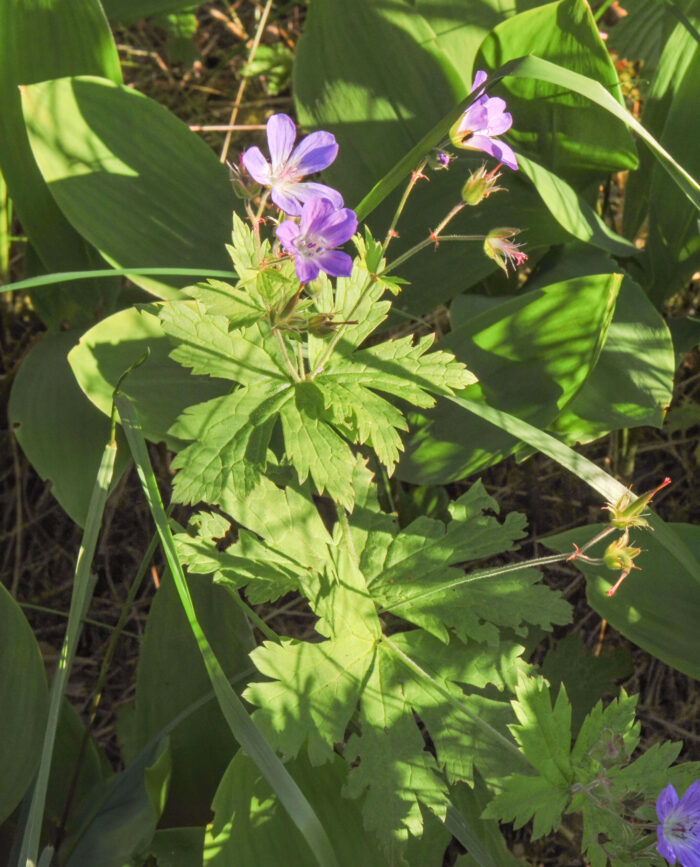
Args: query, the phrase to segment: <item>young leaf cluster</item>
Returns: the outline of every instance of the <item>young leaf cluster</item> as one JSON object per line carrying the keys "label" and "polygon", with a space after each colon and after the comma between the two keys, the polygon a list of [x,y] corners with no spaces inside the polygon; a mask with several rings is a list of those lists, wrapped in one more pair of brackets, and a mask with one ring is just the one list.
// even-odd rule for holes
{"label": "young leaf cluster", "polygon": [[[318,494],[327,494],[350,511],[356,498],[352,487],[353,445],[370,447],[391,474],[402,447],[400,432],[408,428],[398,402],[421,407],[433,406],[436,394],[452,394],[475,380],[450,353],[429,350],[435,338],[431,334],[416,341],[410,336],[364,344],[386,319],[390,303],[379,299],[394,284],[376,277],[377,246],[370,238],[356,240],[360,254],[350,277],[337,279],[335,286],[323,276],[304,297],[289,261],[274,261],[268,242],[261,241],[236,217],[231,255],[240,280],[235,286],[214,280],[185,290],[191,299],[166,303],[160,313],[163,327],[174,343],[172,358],[196,373],[231,380],[231,393],[188,408],[171,428],[171,435],[192,443],[176,457],[175,499],[181,502],[218,501],[227,487],[249,493],[263,476],[272,457],[294,466],[300,485],[310,476]],[[283,447],[274,437],[281,430]]]}

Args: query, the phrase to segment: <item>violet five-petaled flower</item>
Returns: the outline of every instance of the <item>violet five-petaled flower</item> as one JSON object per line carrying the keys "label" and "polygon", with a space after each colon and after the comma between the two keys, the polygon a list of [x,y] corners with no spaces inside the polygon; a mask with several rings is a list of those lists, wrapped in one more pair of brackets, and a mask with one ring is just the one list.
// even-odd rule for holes
{"label": "violet five-petaled flower", "polygon": [[343,199],[339,192],[323,184],[300,180],[304,177],[327,168],[337,157],[338,145],[334,136],[327,131],[318,131],[306,136],[295,149],[296,127],[290,116],[281,113],[270,116],[266,126],[268,147],[271,161],[267,161],[258,147],[251,147],[243,153],[241,159],[246,169],[253,179],[264,186],[270,187],[272,201],[289,216],[301,216],[303,204],[313,199],[322,197],[330,201],[337,208],[343,208]]}
{"label": "violet five-petaled flower", "polygon": [[673,785],[669,784],[661,793],[656,804],[657,817],[660,823],[657,828],[658,841],[657,850],[672,866],[678,860],[683,867],[700,867],[700,781],[696,781],[688,787],[684,795],[680,799]]}
{"label": "violet five-petaled flower", "polygon": [[306,283],[316,278],[321,270],[332,276],[349,276],[352,270],[352,258],[344,252],[333,249],[349,240],[357,229],[357,216],[353,210],[346,208],[337,209],[332,201],[324,198],[313,198],[304,204],[299,223],[291,220],[284,221],[276,228],[276,234],[286,251],[294,256],[297,276],[301,283]]}
{"label": "violet five-petaled flower", "polygon": [[[498,97],[489,97],[483,92],[464,113],[451,134],[453,143],[460,148],[479,150],[490,155],[513,170],[518,170],[517,159],[512,149],[504,142],[495,138],[508,131],[512,125],[512,116],[506,109],[506,102]],[[476,73],[470,93],[480,89],[487,78],[487,73],[479,69]]]}

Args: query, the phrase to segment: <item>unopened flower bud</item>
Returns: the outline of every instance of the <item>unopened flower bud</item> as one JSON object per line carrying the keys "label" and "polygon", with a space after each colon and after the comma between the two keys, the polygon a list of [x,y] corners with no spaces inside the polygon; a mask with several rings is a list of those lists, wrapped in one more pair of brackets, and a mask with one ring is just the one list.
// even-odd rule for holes
{"label": "unopened flower bud", "polygon": [[515,268],[527,260],[527,255],[520,249],[522,245],[514,243],[511,239],[521,231],[515,228],[498,228],[490,231],[484,242],[484,250],[487,256],[495,261],[507,275],[509,264]]}
{"label": "unopened flower bud", "polygon": [[497,185],[498,178],[501,176],[498,167],[487,173],[485,165],[483,163],[479,169],[471,173],[462,190],[462,200],[471,206],[475,206],[495,192],[506,189]]}
{"label": "unopened flower bud", "polygon": [[666,477],[661,484],[654,489],[631,502],[631,488],[625,492],[615,505],[610,503],[603,507],[611,513],[610,523],[620,529],[626,529],[630,527],[642,527],[649,528],[649,524],[645,517],[645,509],[657,492],[672,482],[670,477]]}
{"label": "unopened flower bud", "polygon": [[641,552],[642,548],[634,547],[629,545],[629,532],[626,528],[624,534],[609,545],[604,553],[603,558],[605,564],[609,569],[621,572],[620,576],[615,584],[606,592],[610,598],[615,593],[632,569],[640,569],[634,564],[634,560]]}
{"label": "unopened flower bud", "polygon": [[439,148],[435,148],[427,157],[428,165],[432,170],[437,171],[448,169],[450,163],[454,157],[449,153]]}
{"label": "unopened flower bud", "polygon": [[258,182],[243,173],[239,167],[229,161],[226,164],[230,173],[230,178],[235,195],[240,199],[247,200],[254,198],[260,192],[261,186]]}

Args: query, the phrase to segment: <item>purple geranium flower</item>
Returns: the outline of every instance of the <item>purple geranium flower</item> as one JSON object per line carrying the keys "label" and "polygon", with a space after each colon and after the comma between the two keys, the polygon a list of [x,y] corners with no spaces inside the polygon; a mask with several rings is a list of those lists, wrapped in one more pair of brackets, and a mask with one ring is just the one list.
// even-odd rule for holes
{"label": "purple geranium flower", "polygon": [[343,208],[343,199],[339,192],[325,185],[314,182],[301,182],[301,178],[326,168],[336,159],[338,147],[335,137],[330,132],[318,131],[306,136],[295,149],[296,127],[291,118],[284,114],[274,114],[267,121],[267,139],[271,162],[267,161],[258,147],[251,147],[243,153],[241,159],[248,172],[258,183],[271,188],[271,198],[280,209],[291,216],[300,216],[304,203],[314,198],[323,197],[332,202],[336,208]]}
{"label": "purple geranium flower", "polygon": [[[483,93],[465,112],[453,129],[451,137],[454,144],[462,148],[482,151],[492,156],[513,170],[519,169],[516,157],[509,145],[494,138],[506,132],[512,127],[512,115],[505,110],[506,104],[504,100],[498,97],[492,98]],[[487,78],[486,72],[480,70],[476,73],[470,93],[478,90]]]}
{"label": "purple geranium flower", "polygon": [[674,786],[670,784],[661,793],[656,804],[657,815],[660,823],[657,828],[658,840],[657,849],[670,865],[676,864],[677,858],[683,867],[700,867],[700,780],[690,785],[680,800]]}
{"label": "purple geranium flower", "polygon": [[352,270],[352,259],[348,254],[332,249],[348,241],[357,230],[357,216],[351,209],[345,208],[337,209],[332,201],[324,198],[313,198],[304,204],[299,223],[287,220],[277,227],[276,233],[286,250],[294,256],[296,272],[300,282],[307,283],[317,277],[320,270],[332,276],[349,276]]}

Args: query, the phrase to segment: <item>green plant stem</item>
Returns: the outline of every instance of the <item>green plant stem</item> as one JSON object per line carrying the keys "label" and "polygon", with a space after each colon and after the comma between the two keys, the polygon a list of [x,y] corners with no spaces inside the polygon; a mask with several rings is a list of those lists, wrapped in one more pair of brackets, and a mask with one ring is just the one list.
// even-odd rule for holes
{"label": "green plant stem", "polygon": [[279,329],[273,328],[272,330],[276,339],[288,370],[292,378],[296,382],[300,382],[301,378],[289,355],[284,338]]}
{"label": "green plant stem", "polygon": [[605,0],[602,4],[596,11],[594,14],[594,18],[597,23],[600,20],[607,10],[612,4],[614,0]]}
{"label": "green plant stem", "polygon": [[396,609],[450,589],[476,582],[496,577],[501,575],[519,571],[526,568],[543,566],[566,561],[570,555],[566,554],[557,554],[516,563],[462,576],[462,577],[405,598],[388,606],[379,609],[379,613],[386,613]]}
{"label": "green plant stem", "polygon": [[[69,614],[67,612],[33,603],[23,602],[18,601],[20,607],[45,613],[64,618],[68,618]],[[82,622],[106,630],[113,631],[118,630],[118,624],[114,625],[85,617]],[[121,634],[135,639],[140,640],[141,636],[137,633],[126,630],[121,630]]]}
{"label": "green plant stem", "polygon": [[402,254],[384,268],[378,276],[384,276],[413,256],[428,246],[442,242],[484,241],[487,236],[481,235],[467,235],[455,234],[437,237],[429,236]]}
{"label": "green plant stem", "polygon": [[487,732],[512,754],[516,756],[524,763],[530,766],[531,764],[515,743],[511,741],[469,709],[433,678],[417,663],[396,645],[388,636],[384,635],[381,640],[380,645],[388,647],[395,656],[409,669],[423,681],[427,683],[454,707]]}
{"label": "green plant stem", "polygon": [[412,172],[410,178],[395,212],[382,245],[382,255],[384,255],[392,239],[395,235],[395,229],[398,222],[410,195],[419,179],[423,177],[422,173],[427,163],[427,157],[424,157],[420,163],[417,169]]}

